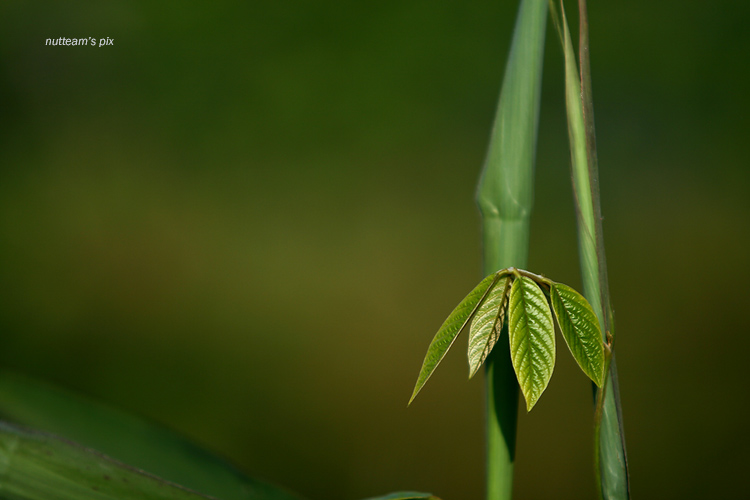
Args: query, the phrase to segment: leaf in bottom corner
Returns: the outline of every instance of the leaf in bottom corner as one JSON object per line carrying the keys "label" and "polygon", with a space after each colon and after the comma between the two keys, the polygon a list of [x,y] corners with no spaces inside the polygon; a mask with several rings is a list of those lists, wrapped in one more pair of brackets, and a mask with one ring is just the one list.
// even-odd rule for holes
{"label": "leaf in bottom corner", "polygon": [[301,500],[298,496],[280,487],[246,475],[222,459],[176,432],[137,416],[128,414],[96,401],[57,387],[5,370],[0,370],[0,419],[28,428],[32,428],[73,441],[86,448],[94,449],[112,458],[174,483],[222,500]]}
{"label": "leaf in bottom corner", "polygon": [[131,467],[92,450],[44,433],[19,428],[0,421],[0,463],[2,467],[0,486],[0,498],[18,500],[203,500],[211,498]]}
{"label": "leaf in bottom corner", "polygon": [[365,500],[441,500],[437,497],[436,497],[429,493],[411,492],[396,492],[398,493],[393,493],[383,496],[370,498]]}

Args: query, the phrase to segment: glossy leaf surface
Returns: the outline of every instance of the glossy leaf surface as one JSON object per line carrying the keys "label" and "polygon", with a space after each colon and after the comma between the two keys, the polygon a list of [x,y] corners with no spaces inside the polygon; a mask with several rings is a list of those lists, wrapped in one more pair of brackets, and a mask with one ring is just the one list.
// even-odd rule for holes
{"label": "glossy leaf surface", "polygon": [[440,328],[429,346],[412,395],[409,402],[411,403],[439,364],[457,337],[472,317],[498,279],[497,274],[491,274],[481,281],[459,304],[448,317]]}
{"label": "glossy leaf surface", "polygon": [[0,422],[0,498],[19,500],[197,500],[209,498],[132,468],[103,455],[47,434],[23,430]]}
{"label": "glossy leaf surface", "polygon": [[563,336],[574,358],[585,374],[599,387],[603,386],[605,360],[604,347],[598,319],[587,300],[580,294],[569,286],[555,282],[550,288],[550,297],[552,306]]}
{"label": "glossy leaf surface", "polygon": [[0,377],[0,418],[22,425],[60,436],[101,452],[117,460],[167,480],[224,500],[298,500],[297,496],[277,486],[246,476],[221,459],[199,447],[181,435],[166,428],[73,393],[9,372],[1,372]]}
{"label": "glossy leaf surface", "polygon": [[543,292],[535,282],[524,275],[515,279],[511,287],[509,306],[509,334],[511,358],[516,375],[527,405],[527,411],[530,411],[546,388],[553,372],[555,361],[555,347],[554,328],[550,309]]}
{"label": "glossy leaf surface", "polygon": [[511,276],[505,276],[500,278],[477,311],[471,323],[468,347],[468,354],[470,378],[475,375],[486,359],[500,336],[505,319],[511,280]]}

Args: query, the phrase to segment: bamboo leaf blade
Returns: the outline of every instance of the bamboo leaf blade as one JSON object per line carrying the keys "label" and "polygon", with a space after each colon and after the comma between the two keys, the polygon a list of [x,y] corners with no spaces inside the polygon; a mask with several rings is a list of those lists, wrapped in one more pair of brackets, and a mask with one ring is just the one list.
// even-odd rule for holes
{"label": "bamboo leaf blade", "polygon": [[630,495],[627,456],[625,452],[623,433],[621,424],[622,420],[619,404],[619,397],[617,379],[617,371],[614,358],[611,359],[609,376],[605,380],[605,388],[599,391],[604,394],[598,402],[597,419],[596,449],[597,453],[595,460],[599,470],[598,477],[602,495],[605,500],[628,500]]}
{"label": "bamboo leaf blade", "polygon": [[210,498],[118,462],[106,456],[47,434],[23,430],[0,422],[0,498],[13,500],[198,500]]}
{"label": "bamboo leaf blade", "polygon": [[590,305],[582,295],[572,288],[560,283],[553,283],[550,288],[550,298],[553,310],[564,339],[571,353],[581,369],[598,387],[602,387],[604,379],[605,357],[604,347],[598,319]]}
{"label": "bamboo leaf blade", "polygon": [[524,275],[515,279],[511,287],[509,306],[509,337],[512,362],[522,392],[527,404],[527,411],[531,410],[549,383],[555,365],[555,342],[553,321],[550,309],[543,292],[535,282]]}
{"label": "bamboo leaf blade", "polygon": [[[576,199],[579,237],[587,243],[584,247],[580,245],[582,266],[597,271],[589,276],[584,277],[584,288],[589,287],[598,282],[598,268],[596,252],[596,231],[593,211],[584,207],[593,207],[591,190],[583,187],[588,187],[591,183],[586,145],[586,139],[583,109],[581,101],[581,90],[576,62],[569,30],[564,11],[562,9],[563,45],[565,64],[565,92],[572,172],[574,185],[583,188],[574,190]],[[595,310],[601,310],[601,303],[600,296],[589,297]]]}
{"label": "bamboo leaf blade", "polygon": [[74,441],[88,448],[95,449],[117,460],[172,482],[224,500],[299,500],[299,497],[278,486],[247,476],[220,458],[198,446],[176,432],[136,416],[125,413],[83,396],[4,370],[0,375],[0,417],[25,427],[30,427]]}
{"label": "bamboo leaf blade", "polygon": [[[565,63],[566,99],[568,118],[573,184],[578,220],[579,248],[584,294],[597,316],[603,333],[608,332],[613,335],[612,312],[610,303],[602,229],[595,137],[593,126],[593,104],[588,52],[588,24],[585,1],[579,1],[581,25],[581,73],[576,69],[575,56],[565,14],[562,8],[563,47]],[[600,496],[606,500],[626,500],[630,498],[627,460],[620,408],[616,366],[613,354],[603,388],[598,391],[595,427],[595,460]]]}
{"label": "bamboo leaf blade", "polygon": [[512,279],[509,275],[499,279],[499,280],[477,312],[471,322],[468,347],[468,357],[470,374],[468,378],[472,378],[483,364],[499,338],[504,324],[510,287]]}
{"label": "bamboo leaf blade", "polygon": [[412,395],[408,404],[414,400],[454,342],[459,334],[469,322],[492,288],[498,280],[498,274],[494,273],[484,278],[455,308],[444,322],[431,342],[429,346]]}

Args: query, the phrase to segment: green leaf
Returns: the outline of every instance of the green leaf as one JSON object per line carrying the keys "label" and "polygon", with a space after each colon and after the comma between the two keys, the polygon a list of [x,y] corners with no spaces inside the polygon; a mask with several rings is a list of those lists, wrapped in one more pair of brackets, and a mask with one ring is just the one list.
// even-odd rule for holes
{"label": "green leaf", "polygon": [[473,377],[482,365],[498,340],[504,323],[508,300],[508,296],[512,279],[510,275],[500,278],[476,313],[471,323],[468,348],[468,356],[470,373],[469,378]]}
{"label": "green leaf", "polygon": [[574,358],[583,371],[597,386],[602,387],[604,378],[605,353],[598,319],[591,306],[585,298],[575,290],[565,284],[553,283],[550,288],[550,296],[552,307],[564,338]]}
{"label": "green leaf", "polygon": [[429,493],[411,492],[396,492],[398,493],[393,493],[383,496],[370,498],[366,500],[434,500],[441,500],[437,497],[436,497]]}
{"label": "green leaf", "polygon": [[524,276],[519,276],[512,284],[509,303],[509,327],[510,349],[513,366],[527,404],[527,411],[530,411],[546,388],[553,372],[555,361],[555,342],[552,315],[544,294],[534,281]]}
{"label": "green leaf", "polygon": [[27,431],[0,421],[0,498],[18,500],[195,500],[210,498],[125,465],[106,456],[45,433]]}
{"label": "green leaf", "polygon": [[464,298],[443,323],[429,346],[412,395],[409,401],[411,403],[435,370],[455,340],[474,314],[498,279],[501,273],[494,273],[485,278]]}
{"label": "green leaf", "polygon": [[170,481],[223,500],[298,500],[299,497],[279,487],[245,475],[223,460],[199,447],[176,432],[78,395],[10,372],[0,372],[0,417],[26,427],[31,427],[69,439],[89,448],[95,449],[117,460]]}

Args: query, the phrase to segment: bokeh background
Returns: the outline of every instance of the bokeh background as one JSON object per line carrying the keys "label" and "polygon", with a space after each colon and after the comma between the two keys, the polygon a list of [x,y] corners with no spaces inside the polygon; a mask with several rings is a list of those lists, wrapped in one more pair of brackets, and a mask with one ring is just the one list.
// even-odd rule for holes
{"label": "bokeh background", "polygon": [[[483,498],[483,380],[468,381],[462,340],[410,409],[405,408],[427,345],[448,312],[481,277],[479,220],[473,197],[486,146],[517,6],[517,2],[341,1],[217,2],[38,2],[5,0],[0,12],[0,363],[168,424],[237,462],[242,468],[316,499],[352,500],[399,489],[429,490],[448,500]],[[747,383],[750,183],[747,2],[635,1],[590,3],[593,76],[609,275],[617,323],[620,382],[634,497],[643,499],[737,498],[746,494],[745,472],[750,467]],[[519,417],[516,498],[593,499],[590,386],[560,344],[555,377],[534,412]],[[579,287],[560,52],[552,30],[548,31],[530,268]],[[107,47],[48,47],[45,38],[112,37]]]}

